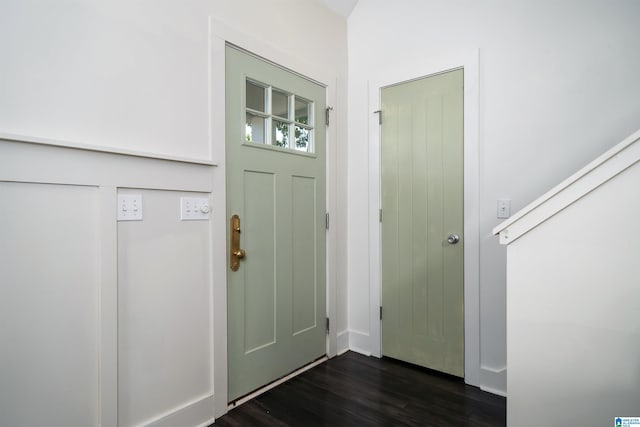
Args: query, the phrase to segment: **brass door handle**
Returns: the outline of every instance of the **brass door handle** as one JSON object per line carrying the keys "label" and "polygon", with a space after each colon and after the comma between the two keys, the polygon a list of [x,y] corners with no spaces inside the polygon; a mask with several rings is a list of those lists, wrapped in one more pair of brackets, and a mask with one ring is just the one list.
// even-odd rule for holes
{"label": "brass door handle", "polygon": [[240,219],[238,215],[234,214],[231,218],[230,225],[230,267],[232,271],[238,271],[240,264],[240,260],[244,258],[246,254],[245,250],[240,248],[240,235],[241,231],[240,226]]}

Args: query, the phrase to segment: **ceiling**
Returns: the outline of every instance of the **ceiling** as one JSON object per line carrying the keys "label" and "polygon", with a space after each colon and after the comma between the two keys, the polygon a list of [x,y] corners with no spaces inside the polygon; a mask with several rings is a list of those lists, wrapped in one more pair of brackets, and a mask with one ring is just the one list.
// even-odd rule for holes
{"label": "ceiling", "polygon": [[330,9],[338,14],[342,16],[346,19],[350,14],[354,8],[358,1],[359,0],[319,0],[323,3]]}

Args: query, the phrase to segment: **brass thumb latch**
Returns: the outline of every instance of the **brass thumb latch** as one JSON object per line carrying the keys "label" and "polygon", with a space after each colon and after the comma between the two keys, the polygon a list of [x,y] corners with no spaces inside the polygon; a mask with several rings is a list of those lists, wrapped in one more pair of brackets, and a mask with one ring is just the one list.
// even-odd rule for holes
{"label": "brass thumb latch", "polygon": [[234,214],[231,218],[230,224],[231,228],[230,233],[230,267],[232,271],[238,271],[240,264],[240,260],[245,257],[245,251],[240,248],[240,235],[241,231],[240,226],[240,219],[238,215]]}

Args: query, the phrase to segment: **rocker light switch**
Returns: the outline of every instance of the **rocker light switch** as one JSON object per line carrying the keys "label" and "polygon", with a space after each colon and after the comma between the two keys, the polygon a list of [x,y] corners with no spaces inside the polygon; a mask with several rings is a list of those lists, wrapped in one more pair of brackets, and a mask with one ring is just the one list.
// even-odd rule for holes
{"label": "rocker light switch", "polygon": [[117,217],[118,221],[138,221],[143,220],[142,199],[142,195],[120,194],[117,197],[118,209],[118,213]]}
{"label": "rocker light switch", "polygon": [[499,199],[497,202],[497,218],[501,219],[505,219],[510,217],[511,200],[507,199]]}

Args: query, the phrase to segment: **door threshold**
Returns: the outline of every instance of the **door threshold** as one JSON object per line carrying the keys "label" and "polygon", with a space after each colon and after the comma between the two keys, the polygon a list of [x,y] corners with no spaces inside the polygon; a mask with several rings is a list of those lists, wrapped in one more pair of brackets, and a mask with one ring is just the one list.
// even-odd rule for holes
{"label": "door threshold", "polygon": [[301,374],[306,371],[315,367],[323,363],[329,359],[326,355],[294,371],[289,374],[262,387],[249,394],[242,397],[232,402],[230,402],[227,409],[230,410],[235,408],[264,393]]}

